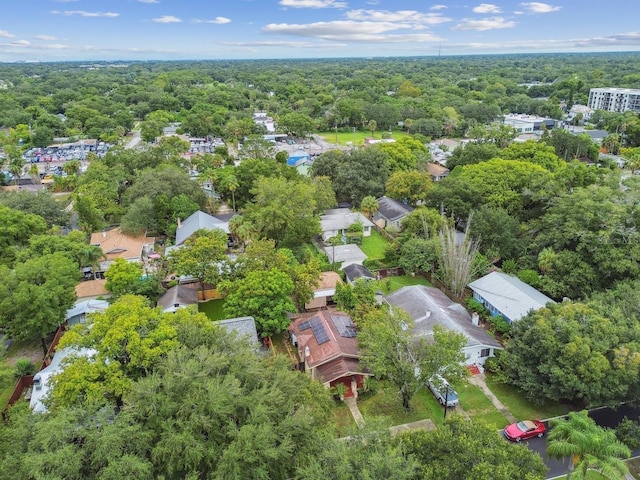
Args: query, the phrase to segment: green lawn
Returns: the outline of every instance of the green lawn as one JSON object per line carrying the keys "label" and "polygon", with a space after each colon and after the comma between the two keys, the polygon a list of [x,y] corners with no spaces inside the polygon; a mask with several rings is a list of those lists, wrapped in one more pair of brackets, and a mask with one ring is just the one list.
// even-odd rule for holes
{"label": "green lawn", "polygon": [[521,391],[510,385],[502,383],[496,381],[495,376],[487,373],[486,378],[487,385],[496,396],[517,419],[546,419],[566,414],[569,410],[568,406],[555,402],[547,401],[538,405],[526,399]]}
{"label": "green lawn", "polygon": [[374,421],[382,427],[389,427],[431,418],[433,419],[434,411],[439,411],[442,416],[442,409],[430,393],[424,388],[420,389],[411,401],[411,411],[407,412],[404,409],[397,391],[391,384],[385,381],[379,381],[377,391],[374,395],[358,400],[358,406],[366,422]]}
{"label": "green lawn", "polygon": [[505,416],[498,410],[494,406],[489,399],[479,387],[466,382],[454,384],[454,387],[459,396],[460,406],[472,419],[477,419],[481,420],[488,425],[496,429],[500,429],[505,427],[509,423]]}
{"label": "green lawn", "polygon": [[379,282],[382,291],[385,294],[395,291],[405,286],[418,285],[422,285],[431,286],[431,284],[423,277],[419,275],[413,276],[407,275],[402,276],[397,276],[387,277]]}
{"label": "green lawn", "polygon": [[370,237],[363,237],[362,241],[362,245],[360,247],[367,256],[369,260],[379,260],[384,258],[385,253],[388,243],[385,238],[382,237],[381,234],[374,229],[372,229]]}
{"label": "green lawn", "polygon": [[212,321],[222,320],[226,318],[224,310],[224,299],[216,299],[205,302],[199,302],[198,307],[199,311],[205,313],[209,319],[214,320]]}
{"label": "green lawn", "polygon": [[[349,132],[337,132],[337,137],[335,131],[321,132],[317,134],[327,142],[335,144],[337,139],[337,144],[344,146],[350,145],[359,146],[364,145],[364,140],[371,137],[371,131],[360,131],[356,130],[355,133],[351,131]],[[396,140],[409,135],[405,132],[397,131],[393,131],[391,138]],[[374,139],[382,139],[382,132],[378,130],[374,134]]]}
{"label": "green lawn", "polygon": [[332,422],[335,428],[337,437],[344,437],[350,435],[357,426],[349,409],[342,401],[336,401],[331,411],[332,415]]}

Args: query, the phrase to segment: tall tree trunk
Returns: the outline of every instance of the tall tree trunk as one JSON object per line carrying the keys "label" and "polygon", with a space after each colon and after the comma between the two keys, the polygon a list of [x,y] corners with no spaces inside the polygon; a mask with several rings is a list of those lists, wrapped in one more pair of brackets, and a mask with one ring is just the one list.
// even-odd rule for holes
{"label": "tall tree trunk", "polygon": [[41,345],[43,349],[43,355],[46,357],[48,350],[48,348],[45,337],[41,337]]}

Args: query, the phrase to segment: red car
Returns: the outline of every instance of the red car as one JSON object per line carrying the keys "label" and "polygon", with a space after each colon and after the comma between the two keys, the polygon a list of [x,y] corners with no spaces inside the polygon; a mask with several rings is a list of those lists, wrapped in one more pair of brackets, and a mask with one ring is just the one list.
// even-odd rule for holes
{"label": "red car", "polygon": [[537,436],[538,437],[542,437],[546,431],[545,425],[541,422],[537,420],[525,420],[508,425],[503,431],[504,436],[509,440],[517,442]]}

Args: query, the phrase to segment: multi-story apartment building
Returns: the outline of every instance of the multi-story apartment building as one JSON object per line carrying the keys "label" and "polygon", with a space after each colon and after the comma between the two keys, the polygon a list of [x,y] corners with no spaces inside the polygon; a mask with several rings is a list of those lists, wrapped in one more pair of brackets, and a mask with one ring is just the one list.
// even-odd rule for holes
{"label": "multi-story apartment building", "polygon": [[590,88],[588,106],[594,110],[603,110],[621,113],[627,111],[632,111],[640,113],[640,89],[610,88]]}

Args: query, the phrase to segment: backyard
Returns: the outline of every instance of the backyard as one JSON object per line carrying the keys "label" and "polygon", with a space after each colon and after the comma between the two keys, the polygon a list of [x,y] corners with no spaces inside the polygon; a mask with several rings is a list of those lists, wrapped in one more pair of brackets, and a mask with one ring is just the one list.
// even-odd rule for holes
{"label": "backyard", "polygon": [[208,318],[214,321],[222,320],[226,318],[224,310],[224,299],[216,299],[205,302],[200,302],[198,305],[198,310],[201,312],[206,314]]}
{"label": "backyard", "polygon": [[372,228],[371,235],[367,237],[363,237],[362,242],[361,249],[367,256],[369,260],[381,260],[384,258],[386,249],[388,245],[387,240],[376,230]]}
{"label": "backyard", "polygon": [[420,285],[431,286],[428,280],[423,277],[419,275],[412,276],[408,275],[402,276],[393,276],[387,277],[379,282],[380,287],[385,295],[406,286],[416,285]]}

